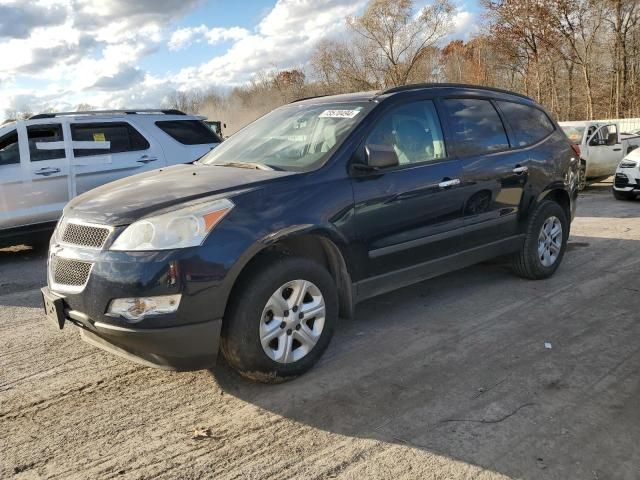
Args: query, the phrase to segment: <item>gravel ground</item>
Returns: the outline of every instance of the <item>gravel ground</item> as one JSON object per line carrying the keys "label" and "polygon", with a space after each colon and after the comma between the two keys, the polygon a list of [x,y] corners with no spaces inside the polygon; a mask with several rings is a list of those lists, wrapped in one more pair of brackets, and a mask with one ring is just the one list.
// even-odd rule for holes
{"label": "gravel ground", "polygon": [[326,354],[315,369],[295,381],[275,386],[255,385],[240,378],[222,364],[212,371],[173,373],[139,366],[84,344],[73,327],[58,332],[44,322],[38,289],[45,281],[45,253],[24,247],[0,250],[0,478],[261,478],[429,479],[474,478],[636,479],[640,470],[640,343],[640,284],[640,202],[616,202],[603,184],[582,194],[565,261],[553,279],[536,282],[517,279],[500,260],[479,265],[369,300],[358,307],[355,319],[342,321]]}

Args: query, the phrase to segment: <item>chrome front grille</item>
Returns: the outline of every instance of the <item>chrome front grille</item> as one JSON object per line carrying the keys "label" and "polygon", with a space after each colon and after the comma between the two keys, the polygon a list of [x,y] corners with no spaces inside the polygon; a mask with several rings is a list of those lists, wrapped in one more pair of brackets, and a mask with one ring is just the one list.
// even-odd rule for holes
{"label": "chrome front grille", "polygon": [[63,230],[60,236],[60,241],[67,244],[97,249],[101,249],[106,241],[111,231],[110,227],[96,225],[92,225],[80,223],[74,223],[71,221],[63,225]]}
{"label": "chrome front grille", "polygon": [[74,289],[82,289],[87,283],[92,266],[92,263],[64,258],[53,255],[50,259],[50,273],[53,286],[70,287]]}

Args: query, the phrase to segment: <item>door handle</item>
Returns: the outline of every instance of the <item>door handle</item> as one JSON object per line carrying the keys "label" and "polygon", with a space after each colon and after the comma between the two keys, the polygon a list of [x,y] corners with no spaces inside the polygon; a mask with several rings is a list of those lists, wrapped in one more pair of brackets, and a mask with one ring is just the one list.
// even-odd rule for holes
{"label": "door handle", "polygon": [[55,173],[59,173],[61,169],[57,168],[48,167],[44,167],[37,170],[34,173],[37,175],[48,176]]}
{"label": "door handle", "polygon": [[517,166],[512,170],[513,172],[514,173],[520,175],[520,174],[527,173],[528,171],[528,167],[524,166]]}
{"label": "door handle", "polygon": [[442,182],[438,183],[438,187],[443,189],[458,185],[461,183],[459,179],[451,179],[449,180],[443,180]]}
{"label": "door handle", "polygon": [[613,151],[620,151],[623,149],[621,148],[614,148]]}
{"label": "door handle", "polygon": [[146,164],[157,160],[157,158],[155,157],[151,157],[147,155],[144,155],[136,162]]}

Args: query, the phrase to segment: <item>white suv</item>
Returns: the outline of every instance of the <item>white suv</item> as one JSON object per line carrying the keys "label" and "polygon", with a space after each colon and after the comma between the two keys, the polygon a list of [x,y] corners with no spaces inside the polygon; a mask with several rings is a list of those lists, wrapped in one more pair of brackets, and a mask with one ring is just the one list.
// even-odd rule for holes
{"label": "white suv", "polygon": [[25,120],[10,123],[0,127],[0,247],[25,241],[34,243],[47,240],[47,235],[34,235],[52,231],[65,204],[73,197],[103,184],[131,175],[166,166],[195,161],[222,141],[199,117],[187,115],[177,110],[132,110],[128,111],[103,111],[39,114]]}
{"label": "white suv", "polygon": [[631,151],[619,164],[615,173],[613,188],[613,194],[616,199],[621,200],[631,200],[640,194],[640,147]]}

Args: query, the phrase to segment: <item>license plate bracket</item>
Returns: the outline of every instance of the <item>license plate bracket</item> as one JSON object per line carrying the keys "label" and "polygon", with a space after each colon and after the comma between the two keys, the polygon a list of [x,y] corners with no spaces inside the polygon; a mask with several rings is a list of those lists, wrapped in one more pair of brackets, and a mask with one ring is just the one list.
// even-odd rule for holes
{"label": "license plate bracket", "polygon": [[48,321],[60,329],[63,329],[65,320],[63,299],[51,293],[48,288],[43,288],[41,291],[43,299],[43,304],[46,316]]}

